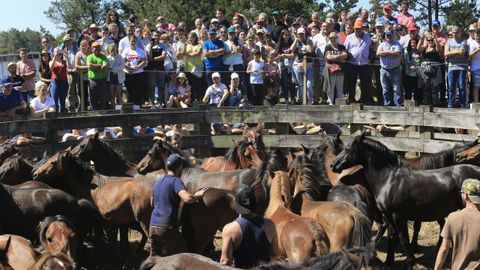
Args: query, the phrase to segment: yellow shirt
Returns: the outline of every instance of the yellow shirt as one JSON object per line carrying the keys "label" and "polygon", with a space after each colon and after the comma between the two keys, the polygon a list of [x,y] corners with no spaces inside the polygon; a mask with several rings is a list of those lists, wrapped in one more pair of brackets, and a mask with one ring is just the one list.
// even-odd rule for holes
{"label": "yellow shirt", "polygon": [[200,42],[199,44],[195,45],[187,44],[186,47],[186,54],[187,54],[184,59],[185,65],[185,71],[187,72],[191,72],[194,66],[201,65],[202,65],[202,54],[200,53],[199,55],[195,56],[190,56],[188,55],[194,52],[198,52],[198,50],[201,50],[202,46]]}

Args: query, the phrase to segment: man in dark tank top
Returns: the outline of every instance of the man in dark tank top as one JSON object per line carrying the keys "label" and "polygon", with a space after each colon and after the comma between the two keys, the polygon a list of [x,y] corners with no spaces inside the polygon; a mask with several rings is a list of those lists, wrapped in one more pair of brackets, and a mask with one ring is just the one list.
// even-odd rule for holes
{"label": "man in dark tank top", "polygon": [[276,231],[273,223],[270,219],[260,216],[255,213],[257,206],[255,195],[253,190],[249,185],[241,184],[236,192],[235,199],[235,209],[239,216],[236,220],[225,225],[222,232],[222,250],[220,263],[227,265],[233,265],[240,268],[249,268],[276,258],[279,256],[279,250]]}

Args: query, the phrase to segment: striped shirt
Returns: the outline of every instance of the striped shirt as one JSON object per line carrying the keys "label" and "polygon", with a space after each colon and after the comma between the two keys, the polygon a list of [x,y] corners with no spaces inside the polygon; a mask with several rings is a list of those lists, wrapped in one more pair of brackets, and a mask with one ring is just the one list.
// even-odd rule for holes
{"label": "striped shirt", "polygon": [[391,57],[381,56],[380,59],[380,63],[381,67],[388,70],[399,67],[400,66],[403,49],[402,45],[401,45],[398,41],[394,40],[390,43],[389,44],[386,40],[380,44],[378,48],[379,51],[392,51],[399,52],[399,56],[397,57]]}

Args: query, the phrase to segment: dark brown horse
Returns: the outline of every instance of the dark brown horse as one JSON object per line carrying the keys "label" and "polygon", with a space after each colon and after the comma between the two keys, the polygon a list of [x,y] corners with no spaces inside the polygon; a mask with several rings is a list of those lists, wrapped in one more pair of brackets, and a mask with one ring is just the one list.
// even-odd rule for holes
{"label": "dark brown horse", "polygon": [[[72,194],[79,199],[86,199],[94,203],[102,216],[109,226],[127,226],[131,225],[137,228],[141,227],[140,232],[143,236],[139,247],[143,248],[147,238],[151,212],[152,208],[150,204],[150,200],[154,183],[156,179],[143,176],[134,178],[124,177],[109,177],[97,173],[83,162],[71,154],[68,149],[55,154],[33,173],[35,179],[46,183],[52,186],[66,191]],[[121,237],[124,241],[129,238],[124,235]],[[124,247],[127,242],[123,242]]]}
{"label": "dark brown horse", "polygon": [[30,242],[26,239],[17,235],[5,234],[0,236],[0,269],[27,270],[33,269],[39,255],[39,253],[35,250]]}
{"label": "dark brown horse", "polygon": [[29,180],[33,180],[32,173],[33,165],[28,161],[23,158],[19,153],[17,153],[7,158],[0,167],[0,182],[5,184],[12,185],[17,185]]}
{"label": "dark brown horse", "polygon": [[75,262],[77,257],[78,239],[78,234],[76,227],[70,219],[64,216],[60,215],[50,216],[41,221],[37,228],[39,241],[44,251],[50,253],[62,252],[69,256]]}
{"label": "dark brown horse", "polygon": [[253,143],[245,140],[238,142],[233,141],[234,144],[224,156],[220,156],[207,158],[202,162],[201,168],[202,168],[209,172],[217,172],[233,170],[239,169],[256,168],[263,162],[259,154],[259,151],[255,148]]}
{"label": "dark brown horse", "polygon": [[2,163],[9,157],[19,152],[17,150],[12,144],[8,143],[2,143],[4,144],[0,144],[0,163]]}
{"label": "dark brown horse", "polygon": [[455,158],[457,163],[462,163],[475,165],[480,166],[480,145],[476,145],[472,147],[457,153]]}
{"label": "dark brown horse", "polygon": [[[386,220],[400,237],[402,245],[406,248],[407,262],[413,266],[414,262],[413,252],[409,244],[407,221],[431,221],[443,219],[450,213],[462,207],[462,200],[459,192],[463,181],[468,178],[480,178],[480,168],[470,165],[458,165],[432,170],[415,170],[407,164],[395,153],[379,142],[362,135],[357,137],[337,156],[332,165],[334,171],[339,172],[345,168],[349,168],[355,165],[362,165],[365,170],[368,182],[375,197],[376,203]],[[393,249],[397,242],[390,238],[387,257],[387,263],[393,263],[394,257]],[[384,231],[380,230],[377,235],[383,235]]]}
{"label": "dark brown horse", "polygon": [[166,160],[168,156],[175,153],[180,154],[176,149],[167,142],[161,140],[157,140],[152,147],[147,153],[143,159],[137,164],[137,169],[140,174],[145,174],[156,171],[163,172],[164,173],[166,169]]}
{"label": "dark brown horse", "polygon": [[136,165],[128,161],[107,143],[99,138],[99,133],[95,133],[95,135],[84,138],[76,147],[71,150],[71,153],[76,157],[78,157],[84,161],[94,161],[95,170],[99,173],[109,176],[126,176],[133,177],[137,174]]}
{"label": "dark brown horse", "polygon": [[271,219],[274,223],[277,231],[279,247],[283,254],[288,258],[289,262],[297,264],[306,262],[312,256],[321,256],[327,254],[329,250],[329,241],[322,227],[313,218],[302,217],[291,212],[287,207],[289,207],[291,198],[291,188],[289,182],[289,177],[288,172],[278,171],[270,176],[270,198],[269,205],[264,215]]}

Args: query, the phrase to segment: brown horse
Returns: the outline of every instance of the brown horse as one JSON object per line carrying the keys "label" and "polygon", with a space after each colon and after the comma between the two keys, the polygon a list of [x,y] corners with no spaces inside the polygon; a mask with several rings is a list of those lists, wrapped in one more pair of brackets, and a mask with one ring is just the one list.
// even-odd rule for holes
{"label": "brown horse", "polygon": [[148,151],[144,158],[139,162],[136,168],[140,174],[145,174],[156,171],[159,171],[159,173],[164,173],[166,169],[166,160],[168,156],[175,153],[180,154],[176,149],[167,142],[161,140],[157,140],[154,144],[152,148]]}
{"label": "brown horse", "polygon": [[269,205],[264,215],[269,218],[274,222],[277,232],[279,245],[280,249],[286,256],[291,263],[305,263],[312,255],[321,256],[327,254],[329,250],[328,245],[328,239],[322,227],[314,219],[300,216],[293,213],[287,208],[290,205],[291,195],[288,172],[278,171],[270,176],[270,198]]}
{"label": "brown horse", "polygon": [[78,157],[84,161],[94,161],[95,170],[99,173],[110,176],[126,176],[133,177],[137,174],[136,165],[126,160],[122,155],[115,151],[110,145],[99,138],[99,133],[95,133],[95,135],[84,138],[76,147],[71,150],[71,153],[76,157]]}
{"label": "brown horse", "polygon": [[4,235],[0,235],[0,267],[6,267],[3,269],[24,270],[28,270],[32,269],[34,265],[39,254],[32,246],[30,242],[26,239],[22,237],[17,235],[6,234]]}
{"label": "brown horse", "polygon": [[62,252],[69,256],[73,261],[76,261],[76,257],[78,245],[78,233],[75,226],[72,221],[68,218],[64,216],[60,215],[50,216],[41,221],[37,228],[39,241],[44,251],[49,253]]}
{"label": "brown horse", "polygon": [[254,127],[250,127],[244,130],[243,135],[243,137],[245,141],[253,143],[254,147],[259,151],[259,155],[263,160],[266,154],[266,149],[265,145],[263,141],[263,134],[262,136],[263,130],[263,125],[261,124],[256,124],[258,125]]}
{"label": "brown horse", "polygon": [[[151,212],[152,208],[150,204],[150,200],[154,183],[156,179],[143,176],[133,178],[123,177],[110,177],[99,174],[71,154],[68,149],[55,154],[34,172],[34,179],[44,182],[52,186],[66,191],[72,194],[79,199],[86,199],[93,202],[108,225],[116,227],[133,225],[135,227],[141,226],[140,232],[143,236],[138,248],[143,248],[147,238]],[[125,234],[122,238],[124,247],[128,238]]]}
{"label": "brown horse", "polygon": [[218,172],[239,169],[255,168],[259,166],[262,162],[259,152],[253,145],[253,143],[245,140],[238,142],[233,141],[234,144],[224,156],[220,156],[207,158],[202,162],[201,168],[202,168],[209,172]]}
{"label": "brown horse", "polygon": [[457,163],[471,164],[475,165],[480,166],[480,145],[476,145],[472,147],[457,153],[455,158]]}
{"label": "brown horse", "polygon": [[33,165],[22,157],[19,153],[14,154],[14,155],[7,158],[0,167],[0,182],[5,184],[12,185],[17,185],[29,180],[33,179],[32,174]]}
{"label": "brown horse", "polygon": [[55,252],[53,253],[46,253],[40,257],[33,267],[33,270],[71,270],[75,269],[75,264],[71,258],[66,254],[61,252]]}

